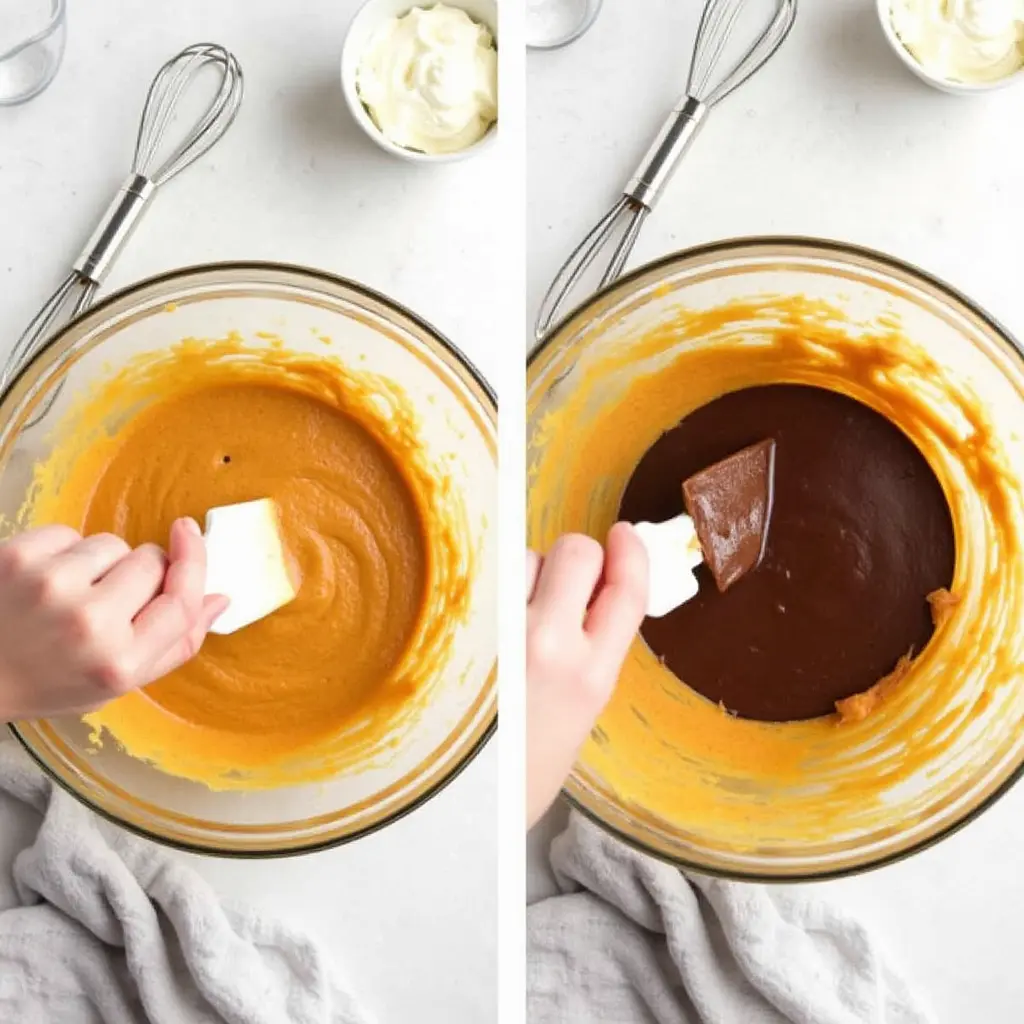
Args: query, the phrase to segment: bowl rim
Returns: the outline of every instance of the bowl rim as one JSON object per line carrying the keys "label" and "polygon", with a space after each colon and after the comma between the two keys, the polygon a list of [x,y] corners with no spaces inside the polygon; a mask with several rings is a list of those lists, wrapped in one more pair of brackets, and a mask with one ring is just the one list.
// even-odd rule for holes
{"label": "bowl rim", "polygon": [[[433,338],[471,378],[486,399],[486,410],[497,422],[498,396],[483,374],[460,348],[427,320],[410,310],[403,304],[370,287],[338,274],[294,263],[258,260],[230,260],[188,265],[144,278],[111,292],[61,326],[35,355],[16,370],[0,390],[0,402],[14,389],[31,367],[83,320],[148,287],[172,283],[190,275],[224,271],[283,272],[349,289],[396,312]],[[343,846],[380,831],[424,806],[445,789],[475,760],[498,730],[497,699],[489,721],[481,733],[446,773],[408,803],[380,819],[344,835],[320,839],[280,849],[232,849],[160,835],[99,806],[72,786],[47,763],[21,733],[16,722],[7,723],[7,728],[29,756],[54,783],[91,811],[114,825],[163,846],[194,854],[241,860],[261,860],[300,856]],[[496,655],[487,679],[497,679],[497,659]]]}
{"label": "bowl rim", "polygon": [[964,82],[935,73],[927,69],[904,44],[897,33],[892,18],[892,0],[876,0],[875,6],[884,36],[903,64],[920,79],[934,88],[951,95],[961,95],[966,96],[991,93],[1018,83],[1024,80],[1024,65],[1009,74],[993,80],[977,82]]}
{"label": "bowl rim", "polygon": [[[498,130],[498,119],[494,121],[477,141],[461,149],[443,153],[428,153],[404,147],[388,139],[372,118],[358,91],[357,78],[362,52],[357,52],[353,38],[355,29],[374,15],[376,7],[382,4],[385,0],[363,0],[347,26],[342,47],[339,69],[341,89],[351,117],[367,136],[382,150],[399,159],[422,166],[439,165],[462,162],[493,146]],[[496,51],[498,47],[497,24],[497,0],[483,0],[494,8],[494,23],[484,21],[468,11],[463,0],[444,0],[448,5],[464,11],[473,21],[484,25],[491,34]],[[419,7],[429,5],[427,0],[407,0],[406,14]]]}
{"label": "bowl rim", "polygon": [[[736,236],[679,249],[635,268],[596,292],[552,326],[527,356],[527,372],[540,357],[546,355],[562,334],[583,322],[598,303],[613,292],[637,281],[654,271],[663,270],[688,260],[728,255],[739,250],[785,248],[805,251],[805,255],[828,254],[843,257],[852,256],[875,262],[885,269],[897,271],[931,287],[969,312],[1000,337],[1024,364],[1024,344],[997,319],[980,305],[947,282],[910,262],[868,247],[827,238],[795,235]],[[999,786],[958,818],[931,835],[925,836],[903,849],[855,864],[817,870],[802,870],[784,875],[750,870],[717,868],[676,856],[669,856],[605,821],[564,786],[561,793],[571,808],[633,849],[686,871],[706,876],[735,881],[786,885],[831,880],[859,875],[900,862],[934,846],[965,828],[1008,793],[1024,776],[1023,757]]]}

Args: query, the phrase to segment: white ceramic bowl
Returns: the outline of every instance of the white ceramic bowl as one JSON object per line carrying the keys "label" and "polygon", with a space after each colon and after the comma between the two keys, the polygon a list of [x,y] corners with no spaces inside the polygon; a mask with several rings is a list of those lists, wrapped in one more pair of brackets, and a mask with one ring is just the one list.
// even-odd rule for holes
{"label": "white ceramic bowl", "polygon": [[992,92],[1024,81],[1024,67],[1014,73],[992,81],[973,83],[960,82],[931,72],[911,53],[901,40],[894,27],[891,14],[892,0],[876,0],[876,8],[883,33],[896,55],[907,68],[920,79],[934,88],[952,95],[973,95]]}
{"label": "white ceramic bowl", "polygon": [[[390,18],[401,17],[417,6],[432,6],[432,0],[421,0],[420,4],[408,0],[366,0],[354,17],[347,32],[341,59],[341,84],[346,103],[355,121],[372,140],[388,153],[410,162],[422,164],[440,164],[460,161],[478,153],[493,143],[496,126],[492,126],[479,141],[457,152],[440,154],[427,154],[397,145],[386,138],[369,114],[358,92],[356,83],[359,64],[371,36],[381,23]],[[498,17],[497,0],[444,0],[446,5],[464,10],[473,20],[486,26],[497,44],[498,36]]]}

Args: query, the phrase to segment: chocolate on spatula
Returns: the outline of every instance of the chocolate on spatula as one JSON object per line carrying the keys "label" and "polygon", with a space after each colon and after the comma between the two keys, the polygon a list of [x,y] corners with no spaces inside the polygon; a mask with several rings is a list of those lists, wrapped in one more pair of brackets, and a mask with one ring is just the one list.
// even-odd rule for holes
{"label": "chocolate on spatula", "polygon": [[760,564],[766,547],[773,495],[775,440],[766,440],[741,450],[687,479],[682,486],[686,507],[697,534],[705,562],[711,572],[719,591],[723,592]]}
{"label": "chocolate on spatula", "polygon": [[649,554],[650,584],[647,614],[652,617],[662,617],[697,594],[698,584],[692,570],[705,561],[721,593],[759,565],[767,543],[774,488],[775,440],[766,440],[741,450],[687,479],[681,486],[688,513],[661,523],[640,522],[634,525]]}

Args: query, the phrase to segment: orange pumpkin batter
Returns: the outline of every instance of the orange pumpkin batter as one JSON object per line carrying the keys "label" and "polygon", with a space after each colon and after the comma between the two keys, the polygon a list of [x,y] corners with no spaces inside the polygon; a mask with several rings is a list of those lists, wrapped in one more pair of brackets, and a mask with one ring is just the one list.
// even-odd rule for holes
{"label": "orange pumpkin batter", "polygon": [[[165,544],[172,521],[185,514],[202,521],[208,508],[268,496],[278,503],[286,548],[302,583],[295,601],[265,619],[230,636],[209,636],[198,657],[169,676],[86,717],[98,733],[105,728],[130,752],[168,771],[219,788],[262,787],[329,775],[378,750],[399,718],[415,713],[446,654],[449,625],[465,610],[468,567],[459,555],[457,510],[419,447],[410,405],[388,382],[361,376],[333,361],[289,354],[279,346],[248,353],[236,338],[213,344],[183,343],[171,355],[143,358],[80,402],[69,419],[68,442],[48,464],[38,469],[30,522],[65,522],[87,533],[113,532],[134,545],[149,541]],[[391,401],[390,415],[382,414],[380,400]]]}

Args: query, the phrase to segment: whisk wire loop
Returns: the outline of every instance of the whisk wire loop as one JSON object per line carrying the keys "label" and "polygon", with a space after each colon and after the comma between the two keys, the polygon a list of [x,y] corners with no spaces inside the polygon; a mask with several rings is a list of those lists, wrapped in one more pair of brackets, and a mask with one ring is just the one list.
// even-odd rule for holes
{"label": "whisk wire loop", "polygon": [[[703,102],[709,107],[714,106],[742,85],[760,69],[782,45],[792,26],[796,13],[796,0],[782,0],[777,6],[771,20],[746,51],[703,98]],[[736,6],[736,13],[730,22],[730,31],[745,0],[724,0]],[[713,67],[709,75],[715,73]]]}
{"label": "whisk wire loop", "polygon": [[[217,44],[197,44],[186,49],[163,65],[150,87],[141,117],[132,172],[148,177],[159,187],[209,150],[234,119],[240,106],[242,77],[240,68],[234,56]],[[216,65],[223,71],[219,86],[201,118],[159,166],[154,166],[175,110],[182,94],[201,69],[210,64]]]}
{"label": "whisk wire loop", "polygon": [[702,13],[695,39],[687,85],[687,94],[703,101],[708,92],[709,83],[717,68],[743,5],[744,0],[709,0]]}
{"label": "whisk wire loop", "polygon": [[[600,277],[600,287],[607,286],[623,272],[645,221],[701,127],[708,111],[752,77],[780,49],[795,21],[798,0],[774,0],[773,18],[726,73],[720,74],[722,59],[746,0],[707,0],[698,23],[687,79],[686,92],[669,115],[636,172],[627,183],[623,196],[576,247],[556,274],[540,306],[535,326],[536,340],[542,339],[559,319],[587,269],[596,263],[603,249],[611,249],[608,262]],[[625,229],[616,241],[612,241],[617,229],[625,221]]]}
{"label": "whisk wire loop", "polygon": [[[126,243],[157,189],[209,150],[222,137],[236,117],[243,97],[243,77],[240,65],[231,53],[217,44],[201,43],[186,48],[161,67],[149,88],[141,115],[131,172],[67,276],[33,318],[15,344],[0,374],[0,391],[6,390],[16,375],[47,346],[59,327],[88,309],[117,255]],[[203,67],[216,66],[221,76],[217,91],[202,115],[159,165],[156,161],[181,97]],[[46,407],[35,418],[45,416]]]}

